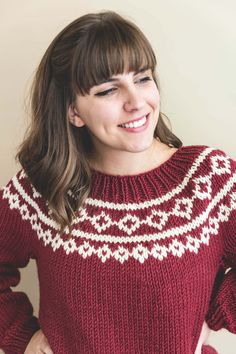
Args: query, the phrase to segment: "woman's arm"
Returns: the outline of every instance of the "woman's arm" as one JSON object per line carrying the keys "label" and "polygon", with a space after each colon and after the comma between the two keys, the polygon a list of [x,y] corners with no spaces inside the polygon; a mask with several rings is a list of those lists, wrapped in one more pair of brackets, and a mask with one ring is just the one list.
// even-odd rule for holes
{"label": "woman's arm", "polygon": [[210,328],[216,331],[224,328],[233,333],[236,333],[236,161],[231,160],[231,181],[232,181],[230,190],[227,201],[225,203],[225,210],[229,212],[229,219],[224,226],[223,232],[224,252],[224,256],[222,260],[222,264],[217,276],[212,295],[208,312],[206,318],[207,323]]}
{"label": "woman's arm", "polygon": [[[11,287],[18,285],[20,278],[19,268],[25,267],[28,263],[30,258],[30,245],[29,230],[22,225],[21,219],[15,210],[11,210],[6,200],[3,198],[5,189],[0,191],[0,348],[4,350],[6,354],[21,354],[25,352],[26,347],[34,333],[39,329],[38,319],[33,316],[33,308],[26,294],[22,292],[12,290]],[[15,201],[17,204],[17,197]]]}

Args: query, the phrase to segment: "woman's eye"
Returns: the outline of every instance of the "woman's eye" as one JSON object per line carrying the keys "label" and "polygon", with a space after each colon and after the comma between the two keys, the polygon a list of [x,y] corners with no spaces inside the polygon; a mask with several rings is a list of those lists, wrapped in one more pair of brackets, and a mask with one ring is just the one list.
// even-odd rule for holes
{"label": "woman's eye", "polygon": [[147,76],[142,78],[138,81],[141,82],[145,82],[153,80],[150,78],[152,77]]}
{"label": "woman's eye", "polygon": [[107,90],[94,94],[96,95],[94,96],[103,96],[108,95],[115,91],[116,89],[117,88],[112,88]]}

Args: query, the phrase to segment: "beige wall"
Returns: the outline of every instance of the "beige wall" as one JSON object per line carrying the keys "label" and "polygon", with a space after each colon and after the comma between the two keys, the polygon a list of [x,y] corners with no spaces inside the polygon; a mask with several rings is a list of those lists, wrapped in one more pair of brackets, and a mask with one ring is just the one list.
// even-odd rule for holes
{"label": "beige wall", "polygon": [[[173,129],[185,144],[205,144],[222,149],[236,159],[236,92],[235,88],[236,36],[235,20],[236,6],[235,1],[203,0],[194,1],[180,0],[149,0],[137,2],[137,0],[115,1],[96,0],[92,1],[25,0],[17,1],[10,0],[1,3],[0,20],[0,44],[1,48],[0,67],[0,118],[1,122],[0,139],[0,185],[4,185],[18,169],[14,161],[15,148],[21,140],[26,126],[26,116],[24,110],[24,99],[35,68],[40,58],[52,39],[64,26],[77,17],[87,12],[108,9],[116,10],[135,21],[144,31],[152,43],[156,51],[158,62],[158,72],[161,88],[162,111],[171,118]],[[31,262],[29,267],[22,272],[22,281],[19,287],[26,291],[33,303],[36,313],[38,309],[38,291],[33,284],[37,284],[35,264]],[[236,337],[224,331],[211,334],[210,341],[223,354],[235,354]]]}

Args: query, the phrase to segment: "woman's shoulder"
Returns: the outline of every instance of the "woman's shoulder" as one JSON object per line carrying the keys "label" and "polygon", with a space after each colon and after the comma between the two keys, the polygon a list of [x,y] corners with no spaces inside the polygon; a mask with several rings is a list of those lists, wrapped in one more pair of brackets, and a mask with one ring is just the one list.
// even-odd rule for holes
{"label": "woman's shoulder", "polygon": [[35,189],[26,173],[24,169],[20,169],[9,181],[1,190],[0,199],[2,206],[7,207],[12,211],[20,212],[23,218],[27,215],[29,209],[33,209],[38,212],[41,209],[46,209],[47,204],[39,192]]}
{"label": "woman's shoulder", "polygon": [[181,148],[184,155],[193,154],[194,156],[192,165],[192,169],[196,171],[198,177],[202,179],[202,181],[209,180],[215,186],[219,188],[227,184],[236,184],[236,160],[229,154],[225,151],[218,147],[214,147],[206,145],[190,145],[188,146],[184,146]]}
{"label": "woman's shoulder", "polygon": [[179,148],[179,150],[180,150],[184,153],[191,155],[191,154],[195,154],[196,156],[200,155],[200,156],[204,157],[204,160],[212,161],[213,160],[218,159],[216,158],[223,160],[230,160],[235,163],[236,159],[235,158],[231,156],[232,155],[223,150],[219,147],[217,147],[206,145],[184,145]]}
{"label": "woman's shoulder", "polygon": [[202,179],[209,179],[217,184],[224,184],[227,180],[231,178],[236,180],[235,173],[236,175],[236,160],[232,157],[226,152],[220,148],[206,145],[182,145],[175,154],[175,160],[180,164],[178,165],[187,166],[188,175],[192,178],[196,178],[197,177]]}
{"label": "woman's shoulder", "polygon": [[21,195],[26,198],[30,196],[34,198],[39,197],[39,193],[36,191],[31,182],[24,169],[20,169],[8,182],[2,189],[3,193],[9,195],[7,194],[13,193],[16,195]]}

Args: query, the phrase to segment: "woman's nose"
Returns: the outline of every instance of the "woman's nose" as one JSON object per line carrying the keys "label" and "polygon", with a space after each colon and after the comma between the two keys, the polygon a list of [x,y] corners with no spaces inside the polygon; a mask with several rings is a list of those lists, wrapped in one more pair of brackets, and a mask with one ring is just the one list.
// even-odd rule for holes
{"label": "woman's nose", "polygon": [[145,101],[140,92],[138,92],[137,88],[133,87],[135,88],[131,88],[126,92],[124,102],[124,109],[127,111],[139,110],[140,109],[145,105]]}

